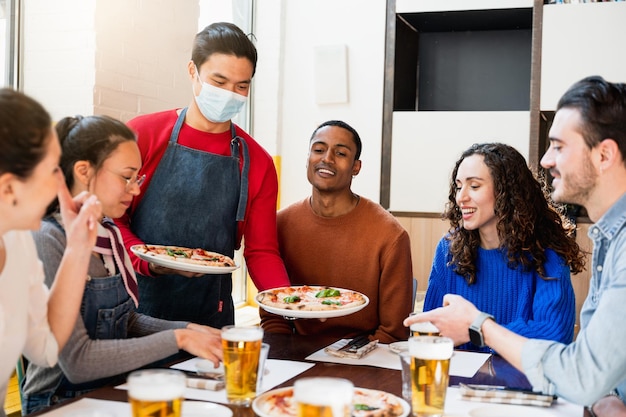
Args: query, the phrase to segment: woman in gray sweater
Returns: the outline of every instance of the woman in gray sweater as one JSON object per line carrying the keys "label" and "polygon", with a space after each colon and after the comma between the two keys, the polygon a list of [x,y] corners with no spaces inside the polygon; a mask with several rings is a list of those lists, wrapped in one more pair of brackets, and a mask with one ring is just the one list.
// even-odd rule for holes
{"label": "woman in gray sweater", "polygon": [[[62,145],[61,167],[68,187],[74,195],[86,190],[94,193],[100,200],[104,217],[99,225],[97,244],[90,261],[79,319],[68,342],[60,354],[58,366],[48,368],[32,365],[28,366],[22,388],[24,413],[31,413],[117,380],[123,381],[125,373],[176,354],[182,349],[194,355],[209,359],[217,366],[222,356],[219,330],[188,322],[162,320],[137,313],[138,297],[136,278],[117,228],[111,219],[122,215],[135,195],[139,194],[143,178],[139,173],[141,158],[133,132],[121,122],[105,116],[77,117],[62,119],[55,127]],[[66,237],[57,207],[50,208],[39,232],[33,233],[37,249],[44,266],[46,284],[51,287],[66,245]]]}

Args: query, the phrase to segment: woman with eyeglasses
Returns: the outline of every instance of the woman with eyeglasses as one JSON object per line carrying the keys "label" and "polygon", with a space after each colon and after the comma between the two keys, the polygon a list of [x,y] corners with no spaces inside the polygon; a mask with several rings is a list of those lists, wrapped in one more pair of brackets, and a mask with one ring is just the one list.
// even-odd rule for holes
{"label": "woman with eyeglasses", "polygon": [[[216,366],[221,358],[221,342],[219,330],[183,321],[167,321],[137,313],[138,299],[137,280],[117,227],[110,218],[117,218],[128,208],[133,198],[139,194],[144,175],[140,175],[141,158],[133,132],[122,122],[105,116],[65,117],[55,126],[62,145],[61,168],[65,175],[67,185],[73,195],[86,190],[96,195],[101,203],[104,217],[98,225],[98,238],[90,260],[80,317],[64,350],[60,353],[59,364],[52,369],[33,365],[28,366],[22,388],[24,412],[31,413],[107,384],[123,381],[125,373],[177,354],[180,349],[213,361]],[[66,243],[64,224],[54,203],[49,209],[40,232],[35,233],[35,242],[43,263],[47,284],[51,286]]]}

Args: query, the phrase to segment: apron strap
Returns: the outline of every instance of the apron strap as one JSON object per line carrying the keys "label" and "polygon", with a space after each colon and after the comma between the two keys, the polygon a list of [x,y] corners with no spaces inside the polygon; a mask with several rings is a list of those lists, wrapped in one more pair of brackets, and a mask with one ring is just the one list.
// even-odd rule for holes
{"label": "apron strap", "polygon": [[231,122],[230,128],[232,140],[231,141],[231,156],[239,157],[239,147],[241,144],[241,156],[243,159],[243,164],[241,176],[240,193],[239,201],[237,211],[236,221],[242,221],[244,220],[248,196],[248,183],[249,161],[249,156],[247,144],[244,139],[236,135],[234,124]]}
{"label": "apron strap", "polygon": [[174,143],[176,143],[178,139],[179,133],[184,122],[186,113],[188,108],[186,107],[181,110],[181,111],[177,119],[170,136],[169,142]]}

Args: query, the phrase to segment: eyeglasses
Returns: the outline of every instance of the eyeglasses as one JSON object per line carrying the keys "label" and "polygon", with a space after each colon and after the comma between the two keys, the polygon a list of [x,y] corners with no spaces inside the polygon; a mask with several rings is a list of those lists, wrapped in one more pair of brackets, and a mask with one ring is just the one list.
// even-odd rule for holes
{"label": "eyeglasses", "polygon": [[137,185],[137,187],[141,187],[144,182],[145,182],[146,176],[145,174],[140,176],[138,175],[129,178],[123,175],[110,170],[107,170],[110,172],[116,175],[124,180],[126,184],[125,189],[126,187],[126,191],[130,191],[134,185]]}

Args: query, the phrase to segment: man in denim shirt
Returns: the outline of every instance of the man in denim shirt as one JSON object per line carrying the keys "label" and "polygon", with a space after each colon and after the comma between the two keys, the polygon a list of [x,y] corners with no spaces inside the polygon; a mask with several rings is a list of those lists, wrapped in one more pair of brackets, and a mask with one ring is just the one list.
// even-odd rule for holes
{"label": "man in denim shirt", "polygon": [[554,177],[552,197],[556,202],[577,204],[585,207],[589,217],[595,223],[588,232],[594,243],[590,289],[581,311],[581,329],[576,340],[568,345],[550,341],[524,338],[498,325],[491,317],[480,312],[471,303],[459,296],[449,294],[444,297],[444,307],[405,319],[405,326],[415,322],[432,321],[440,330],[442,335],[453,338],[456,344],[467,343],[471,338],[491,347],[517,368],[524,372],[535,390],[558,395],[570,401],[583,405],[592,405],[593,410],[604,414],[608,406],[615,407],[611,412],[626,411],[623,402],[626,397],[626,331],[623,324],[626,319],[626,203],[626,84],[609,83],[600,77],[588,77],[574,84],[560,99],[549,135],[550,146],[540,163]]}

